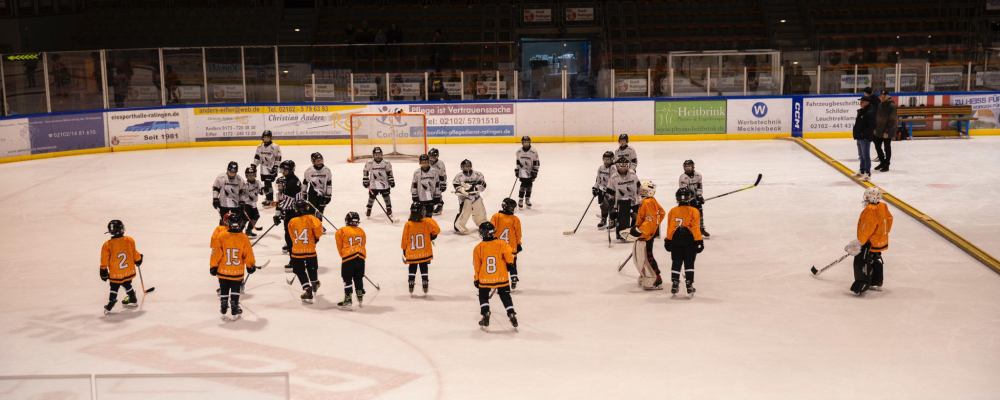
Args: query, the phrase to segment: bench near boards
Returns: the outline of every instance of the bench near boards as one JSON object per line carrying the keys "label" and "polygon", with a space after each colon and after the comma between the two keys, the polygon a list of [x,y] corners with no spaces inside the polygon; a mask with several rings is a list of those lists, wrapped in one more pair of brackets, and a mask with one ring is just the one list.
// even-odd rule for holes
{"label": "bench near boards", "polygon": [[[957,121],[957,136],[968,138],[970,121],[978,119],[973,117],[974,113],[971,106],[922,106],[920,107],[901,107],[897,109],[897,116],[899,120],[908,130],[908,138],[912,139],[914,122]],[[931,135],[919,135],[922,136],[940,136],[940,130]],[[933,116],[950,116],[942,118],[930,118]]]}

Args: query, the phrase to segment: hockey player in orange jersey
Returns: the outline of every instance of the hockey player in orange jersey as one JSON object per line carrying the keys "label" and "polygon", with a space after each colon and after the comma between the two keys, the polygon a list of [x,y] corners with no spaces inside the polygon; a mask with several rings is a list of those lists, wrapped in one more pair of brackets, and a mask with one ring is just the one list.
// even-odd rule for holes
{"label": "hockey player in orange jersey", "polygon": [[685,280],[687,294],[692,297],[695,291],[693,286],[696,255],[702,252],[704,248],[702,232],[700,228],[700,213],[694,205],[697,200],[696,194],[683,186],[674,194],[678,205],[670,210],[665,221],[668,225],[664,248],[671,253],[672,265],[672,286],[671,293],[676,294],[679,290],[679,281],[681,277],[681,267],[684,267],[683,275]]}
{"label": "hockey player in orange jersey", "polygon": [[411,296],[415,287],[415,279],[418,268],[421,274],[423,292],[426,296],[429,289],[428,267],[433,258],[433,242],[441,232],[437,223],[431,218],[425,215],[427,208],[421,202],[415,202],[411,205],[409,219],[404,226],[401,242],[404,263],[408,265],[408,285]]}
{"label": "hockey player in orange jersey", "polygon": [[857,239],[848,244],[845,250],[854,256],[854,274],[855,280],[851,287],[851,291],[860,295],[870,289],[880,291],[883,283],[883,262],[881,254],[888,249],[889,241],[889,234],[892,228],[893,218],[886,204],[881,201],[881,190],[877,187],[868,187],[865,192],[862,203],[865,207],[860,216],[857,227]]}
{"label": "hockey player in orange jersey", "polygon": [[639,195],[642,199],[637,213],[635,225],[630,229],[621,230],[620,235],[630,241],[635,242],[633,249],[633,261],[640,274],[639,283],[645,290],[662,290],[662,280],[658,266],[653,253],[653,240],[659,237],[659,227],[666,215],[665,211],[659,204],[655,198],[656,185],[651,182],[643,182],[639,188]]}
{"label": "hockey player in orange jersey", "polygon": [[345,226],[337,230],[335,235],[336,245],[342,259],[342,267],[341,272],[345,287],[345,299],[337,304],[341,309],[352,309],[352,290],[355,291],[359,306],[361,306],[365,292],[363,284],[365,273],[366,246],[367,240],[365,232],[359,227],[360,217],[358,213],[353,211],[347,213],[345,217]]}
{"label": "hockey player in orange jersey", "polygon": [[292,270],[298,279],[304,292],[300,296],[303,302],[312,303],[314,296],[320,286],[318,278],[318,260],[316,250],[316,246],[323,233],[321,221],[313,214],[309,212],[309,204],[303,199],[299,199],[294,204],[295,212],[297,216],[288,221],[288,234],[292,243],[290,253]]}
{"label": "hockey player in orange jersey", "polygon": [[256,271],[255,260],[252,247],[247,236],[242,231],[242,220],[235,215],[231,214],[227,221],[228,227],[227,231],[219,234],[215,241],[210,263],[210,275],[218,277],[220,288],[221,313],[224,320],[227,308],[231,306],[233,320],[240,319],[242,312],[239,304],[240,292],[244,277],[244,272],[251,274]]}
{"label": "hockey player in orange jersey", "polygon": [[505,198],[502,203],[501,211],[493,215],[490,221],[499,233],[498,238],[508,243],[512,251],[514,261],[508,267],[510,275],[511,290],[515,290],[519,280],[517,270],[517,259],[518,255],[522,250],[522,244],[521,240],[522,236],[521,224],[519,218],[514,215],[515,209],[519,206],[512,198]]}
{"label": "hockey player in orange jersey", "polygon": [[110,289],[109,302],[104,308],[104,314],[108,314],[117,302],[117,293],[120,287],[125,287],[127,298],[122,302],[125,307],[134,307],[139,304],[131,284],[136,274],[136,267],[140,266],[143,261],[143,255],[136,250],[134,239],[124,235],[124,224],[119,220],[113,220],[108,223],[108,232],[113,237],[105,242],[101,249],[100,268],[100,276],[103,281],[110,281]]}
{"label": "hockey player in orange jersey", "polygon": [[488,221],[480,224],[479,231],[482,242],[476,246],[473,253],[474,277],[474,285],[478,288],[482,319],[479,323],[483,330],[487,330],[489,325],[491,315],[489,301],[490,289],[496,289],[512,325],[516,329],[518,325],[511,297],[507,266],[514,261],[513,255],[509,245],[501,240],[496,240],[495,235],[496,230],[493,224]]}

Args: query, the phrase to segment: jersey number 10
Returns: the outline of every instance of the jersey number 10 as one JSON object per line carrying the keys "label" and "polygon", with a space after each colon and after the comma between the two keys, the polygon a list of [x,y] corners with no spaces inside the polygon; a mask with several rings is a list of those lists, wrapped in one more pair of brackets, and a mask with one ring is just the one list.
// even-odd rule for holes
{"label": "jersey number 10", "polygon": [[425,243],[424,234],[417,234],[415,235],[411,235],[410,238],[411,243],[410,250],[419,250],[425,248]]}

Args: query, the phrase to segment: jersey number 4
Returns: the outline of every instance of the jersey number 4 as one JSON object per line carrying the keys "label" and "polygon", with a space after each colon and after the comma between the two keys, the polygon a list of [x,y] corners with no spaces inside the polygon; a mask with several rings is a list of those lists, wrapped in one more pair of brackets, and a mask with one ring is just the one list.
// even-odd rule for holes
{"label": "jersey number 4", "polygon": [[510,243],[509,236],[509,228],[505,228],[499,237],[501,239],[509,243]]}

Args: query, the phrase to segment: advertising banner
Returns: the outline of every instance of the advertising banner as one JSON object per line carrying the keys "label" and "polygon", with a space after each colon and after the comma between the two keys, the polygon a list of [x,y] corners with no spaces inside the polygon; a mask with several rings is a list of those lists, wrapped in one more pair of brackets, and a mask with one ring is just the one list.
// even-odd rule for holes
{"label": "advertising banner", "polygon": [[964,83],[963,79],[963,73],[959,72],[952,72],[936,73],[932,72],[930,75],[930,83],[929,90],[937,90],[952,89],[957,90]]}
{"label": "advertising banner", "polygon": [[616,85],[617,93],[630,94],[646,94],[648,90],[647,78],[620,78],[616,80]]}
{"label": "advertising banner", "polygon": [[710,100],[708,101],[657,101],[654,110],[654,135],[707,134],[726,134],[727,110],[726,100]]}
{"label": "advertising banner", "polygon": [[[477,81],[477,93],[480,95],[496,95],[498,86],[496,81]],[[501,95],[507,95],[507,83],[505,79],[501,78],[502,85],[500,85],[499,89]]]}
{"label": "advertising banner", "polygon": [[808,97],[803,99],[803,131],[807,133],[830,132],[852,132],[857,111],[860,107],[858,99],[854,96],[847,97]]}
{"label": "advertising banner", "polygon": [[397,82],[393,83],[390,83],[390,96],[417,96],[421,95],[421,83],[417,82]]}
{"label": "advertising banner", "polygon": [[353,86],[354,90],[354,96],[361,96],[372,97],[377,96],[378,88],[378,83],[361,83],[355,82]]}
{"label": "advertising banner", "polygon": [[156,86],[130,86],[128,89],[127,100],[161,100],[161,96],[159,91]]}
{"label": "advertising banner", "polygon": [[853,72],[848,73],[843,73],[840,75],[841,89],[852,89],[856,88],[860,91],[866,87],[872,87],[872,74],[857,74],[857,84],[855,84],[855,76]]}
{"label": "advertising banner", "polygon": [[[334,84],[316,84],[315,96],[317,100],[322,99],[332,99],[336,97],[336,93]],[[305,84],[304,89],[304,95],[306,99],[312,99],[313,95],[313,89],[312,84]]]}
{"label": "advertising banner", "polygon": [[524,9],[523,18],[525,22],[552,22],[552,9]]}
{"label": "advertising banner", "polygon": [[189,141],[187,121],[189,111],[182,109],[168,109],[164,110],[120,111],[107,113],[108,123],[108,134],[111,147],[174,143],[183,143]]}
{"label": "advertising banner", "polygon": [[104,113],[98,113],[60,115],[33,117],[29,118],[29,127],[31,154],[36,154],[106,147],[104,123]]}
{"label": "advertising banner", "polygon": [[792,96],[792,115],[791,113],[792,121],[792,137],[803,137],[803,97],[799,96]]}
{"label": "advertising banner", "polygon": [[726,117],[728,134],[774,133],[791,133],[792,129],[792,100],[784,98],[776,99],[750,99],[728,100]]}
{"label": "advertising banner", "polygon": [[[918,84],[917,74],[910,74],[902,73],[900,81],[900,89],[915,89]],[[890,88],[894,88],[896,84],[896,78],[894,73],[886,73],[886,87]]]}
{"label": "advertising banner", "polygon": [[189,121],[191,141],[259,140],[261,133],[265,130],[271,130],[275,140],[282,139],[342,139],[350,137],[350,113],[367,112],[368,105],[328,106],[324,105],[308,106],[288,106],[197,107],[190,110]]}
{"label": "advertising banner", "polygon": [[31,149],[29,135],[29,118],[18,118],[16,119],[0,120],[0,158],[30,155]]}
{"label": "advertising banner", "polygon": [[565,11],[566,13],[566,21],[570,22],[579,21],[594,21],[594,8],[577,8],[567,7]]}
{"label": "advertising banner", "polygon": [[462,94],[462,82],[443,82],[442,84],[449,96],[450,96],[454,99],[459,99]]}
{"label": "advertising banner", "polygon": [[974,116],[979,120],[970,121],[969,129],[1000,129],[1000,122],[997,117],[1000,116],[1000,95],[996,94],[979,94],[977,95],[955,95],[951,96],[952,104],[956,106],[972,106]]}
{"label": "advertising banner", "polygon": [[459,104],[432,104],[408,105],[408,113],[424,113],[427,118],[427,137],[495,137],[514,136],[515,115],[513,103],[461,103]]}
{"label": "advertising banner", "polygon": [[[178,86],[173,89],[173,95],[176,99],[183,100],[199,100],[203,99],[203,88],[200,86]],[[168,102],[172,99],[168,98]]]}
{"label": "advertising banner", "polygon": [[233,100],[237,99],[241,101],[244,97],[243,92],[243,86],[238,84],[213,84],[211,92],[214,100]]}

